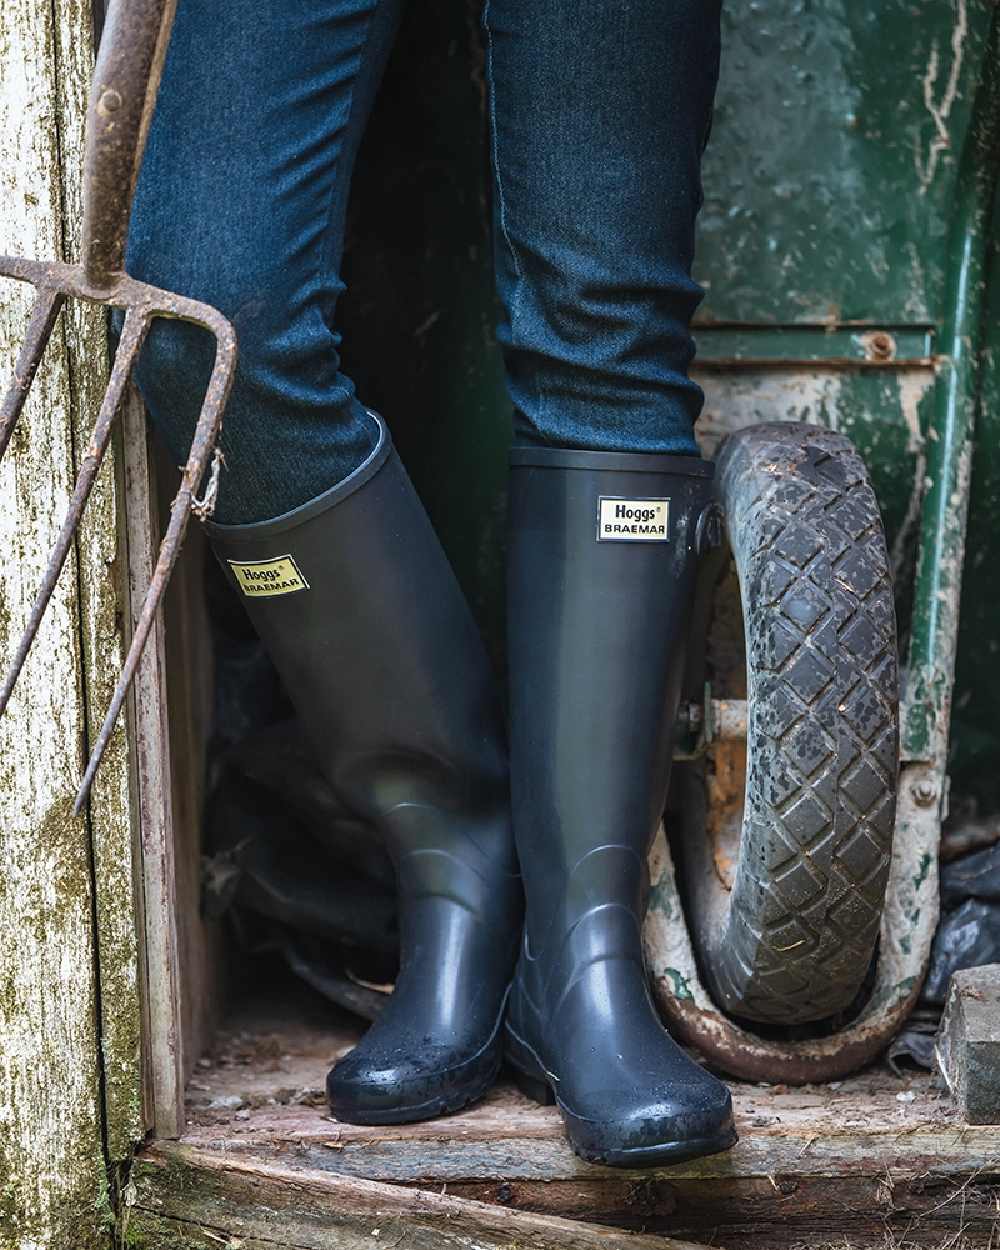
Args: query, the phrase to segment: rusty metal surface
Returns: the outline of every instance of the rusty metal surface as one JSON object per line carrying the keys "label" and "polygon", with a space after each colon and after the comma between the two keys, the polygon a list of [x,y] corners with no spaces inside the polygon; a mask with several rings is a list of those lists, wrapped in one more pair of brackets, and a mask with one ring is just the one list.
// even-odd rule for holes
{"label": "rusty metal surface", "polygon": [[[11,383],[0,407],[0,456],[7,449],[44,350],[66,297],[126,310],[125,325],[107,389],[82,461],[69,507],[24,631],[0,688],[0,717],[6,708],[64,564],[119,415],[133,365],[153,319],[160,317],[180,319],[200,325],[216,338],[214,366],[156,565],[111,702],[96,740],[75,801],[75,811],[81,809],[131,683],[176,559],[191,515],[211,515],[220,459],[215,447],[236,365],[236,334],[228,320],[211,306],[134,280],[124,272],[124,253],[133,193],[172,23],[176,0],[118,0],[109,7],[88,106],[81,264],[0,256],[0,275],[33,285],[39,292]],[[208,475],[205,498],[195,495]]]}
{"label": "rusty metal surface", "polygon": [[13,378],[0,407],[0,458],[4,454],[11,439],[39,365],[43,352],[65,298],[58,290],[50,289],[41,292],[32,310],[24,341],[20,350]]}
{"label": "rusty metal surface", "polygon": [[124,256],[132,199],[173,20],[176,0],[121,0],[109,6],[97,58],[88,107],[84,177],[84,205],[81,261],[90,286],[95,289],[109,288],[124,269]]}
{"label": "rusty metal surface", "polygon": [[799,1084],[840,1079],[875,1058],[905,1021],[919,994],[937,919],[939,817],[935,807],[923,803],[923,787],[932,782],[932,771],[926,765],[911,765],[904,771],[899,790],[892,866],[882,920],[878,967],[874,985],[859,1016],[845,1028],[825,1036],[794,1041],[769,1039],[739,1026],[716,1006],[701,979],[683,911],[670,852],[662,832],[658,835],[650,858],[651,891],[649,912],[644,933],[647,961],[657,1002],[675,1036],[702,1052],[714,1066],[741,1079]]}

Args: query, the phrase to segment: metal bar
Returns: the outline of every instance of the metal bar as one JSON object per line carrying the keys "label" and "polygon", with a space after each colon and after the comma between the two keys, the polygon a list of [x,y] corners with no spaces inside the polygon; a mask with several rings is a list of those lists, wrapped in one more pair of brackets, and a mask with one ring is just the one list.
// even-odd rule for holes
{"label": "metal bar", "polygon": [[697,366],[709,370],[732,368],[813,368],[817,365],[839,369],[915,369],[932,367],[935,347],[935,337],[932,328],[923,325],[895,326],[874,323],[861,325],[828,325],[806,324],[794,327],[721,327],[710,325],[696,326]]}
{"label": "metal bar", "polygon": [[0,716],[3,715],[54,590],[109,443],[112,426],[123,396],[130,368],[148,330],[148,320],[141,313],[130,310],[126,317],[119,350],[116,356],[109,384],[78,474],[68,510],[52,553],[28,620],[0,692]]}
{"label": "metal bar", "polygon": [[32,310],[23,344],[20,350],[11,381],[0,408],[0,458],[6,451],[23,408],[55,322],[64,301],[63,293],[50,289],[40,291]]}
{"label": "metal bar", "polygon": [[160,79],[177,0],[112,0],[106,18],[88,105],[84,175],[84,201],[81,261],[87,280],[95,290],[107,289],[124,269],[124,255],[133,194]]}
{"label": "metal bar", "polygon": [[695,734],[699,736],[699,752],[717,741],[745,740],[747,736],[748,705],[745,699],[712,699],[705,704],[691,703],[682,706],[679,711],[676,728],[676,735],[679,739],[686,735]]}
{"label": "metal bar", "polygon": [[995,15],[969,140],[963,153],[950,253],[952,260],[946,318],[941,330],[937,382],[926,447],[926,488],[921,507],[920,547],[917,562],[906,693],[901,722],[901,759],[933,763],[943,772],[946,762],[957,639],[974,430],[988,273],[987,255],[1000,155],[1000,78],[997,21]]}

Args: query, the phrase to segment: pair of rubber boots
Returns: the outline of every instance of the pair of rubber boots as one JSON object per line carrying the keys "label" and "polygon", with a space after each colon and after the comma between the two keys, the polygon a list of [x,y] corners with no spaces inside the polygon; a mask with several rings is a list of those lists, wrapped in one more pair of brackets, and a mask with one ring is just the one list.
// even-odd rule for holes
{"label": "pair of rubber boots", "polygon": [[683,1053],[658,1022],[647,986],[641,943],[646,853],[664,803],[698,540],[709,506],[711,465],[690,458],[543,449],[513,452],[508,645],[511,677],[511,780],[501,718],[488,660],[461,591],[380,419],[377,448],[351,478],[301,508],[263,524],[210,527],[212,546],[241,594],[336,791],[385,840],[398,874],[401,960],[395,991],[363,1040],[329,1072],[327,1090],[333,1115],[350,1123],[387,1124],[423,1119],[464,1106],[491,1087],[505,1053],[527,1093],[559,1103],[573,1148],[585,1159],[626,1167],[669,1162],[725,1149],[735,1141],[729,1092]]}

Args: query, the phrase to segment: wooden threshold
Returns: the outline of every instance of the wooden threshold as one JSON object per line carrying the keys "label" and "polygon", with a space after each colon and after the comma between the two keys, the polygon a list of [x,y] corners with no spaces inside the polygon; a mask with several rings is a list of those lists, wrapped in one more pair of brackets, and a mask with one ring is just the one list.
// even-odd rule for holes
{"label": "wooden threshold", "polygon": [[[337,1123],[327,1112],[322,1092],[326,1070],[359,1036],[355,1026],[330,1024],[328,1008],[275,1005],[245,1009],[218,1038],[188,1084],[188,1126],[180,1141],[152,1143],[137,1164],[137,1218],[202,1223],[216,1236],[238,1238],[251,1250],[269,1210],[280,1210],[284,1238],[260,1245],[299,1247],[349,1246],[363,1223],[372,1247],[373,1212],[392,1211],[407,1247],[423,1245],[421,1230],[441,1221],[452,1230],[476,1228],[477,1245],[600,1246],[626,1245],[643,1250],[645,1232],[664,1250],[666,1237],[745,1250],[839,1244],[936,1246],[960,1236],[968,1246],[1000,1244],[1000,1128],[964,1125],[946,1094],[924,1073],[898,1077],[882,1068],[831,1086],[791,1089],[780,1086],[733,1085],[741,1142],[727,1154],[653,1171],[625,1171],[583,1163],[568,1148],[556,1110],[533,1105],[505,1080],[480,1104],[460,1114],[410,1126],[368,1128]],[[339,1240],[321,1240],[336,1214]],[[473,1244],[439,1239],[436,1245]]]}

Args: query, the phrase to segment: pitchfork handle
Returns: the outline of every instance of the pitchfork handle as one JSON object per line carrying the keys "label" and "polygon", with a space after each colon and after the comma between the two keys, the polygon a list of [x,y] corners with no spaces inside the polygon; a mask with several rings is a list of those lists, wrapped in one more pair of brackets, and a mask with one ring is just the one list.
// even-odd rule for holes
{"label": "pitchfork handle", "polygon": [[134,191],[172,24],[177,0],[110,0],[91,89],[86,126],[82,262],[88,284],[96,291],[107,291],[124,269],[124,254]]}

